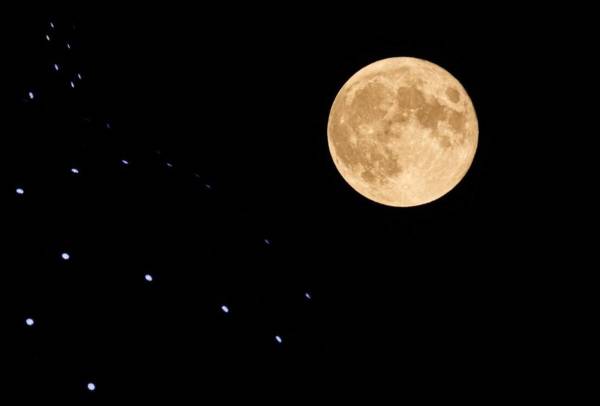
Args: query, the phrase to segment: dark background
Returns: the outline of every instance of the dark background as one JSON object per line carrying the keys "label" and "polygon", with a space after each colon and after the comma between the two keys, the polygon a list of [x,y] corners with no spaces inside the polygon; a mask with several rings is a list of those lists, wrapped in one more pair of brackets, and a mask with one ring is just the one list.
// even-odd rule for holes
{"label": "dark background", "polygon": [[[525,295],[539,282],[537,269],[527,270],[531,224],[536,212],[528,201],[540,183],[529,181],[532,172],[521,168],[523,149],[537,134],[529,132],[531,117],[542,113],[533,99],[540,78],[551,73],[538,70],[534,62],[543,57],[548,36],[526,29],[517,15],[494,24],[495,10],[408,18],[405,14],[379,10],[324,14],[308,8],[254,8],[217,11],[191,7],[127,11],[114,7],[16,14],[7,28],[2,99],[7,103],[3,120],[1,174],[3,257],[1,288],[3,345],[1,364],[7,372],[0,395],[109,404],[125,399],[167,399],[174,404],[197,399],[266,396],[287,404],[305,395],[309,400],[382,394],[392,398],[477,399],[528,385],[519,378],[533,362],[527,333],[539,320]],[[412,56],[427,59],[447,69],[465,86],[476,108],[480,130],[478,151],[469,173],[451,193],[428,205],[407,209],[386,207],[364,199],[345,183],[330,160],[326,135],[327,114],[338,90],[353,73],[375,60],[395,56]],[[78,71],[84,76],[72,90],[68,85]],[[86,391],[87,382],[96,382],[96,392]],[[62,251],[71,253],[70,262],[59,259]],[[24,326],[27,316],[36,320],[34,327]],[[222,304],[230,306],[229,315],[219,311]],[[26,189],[23,197],[15,194],[17,186]],[[152,284],[143,280],[146,273],[154,275]]]}

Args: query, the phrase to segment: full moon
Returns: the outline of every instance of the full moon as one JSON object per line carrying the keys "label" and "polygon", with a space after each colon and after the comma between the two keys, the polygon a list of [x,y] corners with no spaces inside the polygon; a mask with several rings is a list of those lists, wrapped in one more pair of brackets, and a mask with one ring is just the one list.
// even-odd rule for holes
{"label": "full moon", "polygon": [[396,57],[377,61],[361,69],[344,84],[333,102],[328,121],[328,144],[335,166],[348,184],[365,197],[381,204],[397,207],[407,207],[425,204],[440,198],[454,188],[462,179],[471,165],[477,148],[478,138],[478,123],[474,107],[469,96],[458,80],[440,66],[424,60],[408,57]]}

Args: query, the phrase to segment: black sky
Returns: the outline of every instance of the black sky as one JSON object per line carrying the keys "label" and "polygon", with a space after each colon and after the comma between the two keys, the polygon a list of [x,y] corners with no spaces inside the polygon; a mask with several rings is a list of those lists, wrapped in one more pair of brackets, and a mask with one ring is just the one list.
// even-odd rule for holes
{"label": "black sky", "polygon": [[[310,9],[236,9],[236,16],[205,10],[90,10],[17,15],[9,30],[3,98],[7,105],[2,142],[2,230],[6,240],[2,284],[2,328],[9,340],[3,352],[11,375],[2,393],[37,399],[76,399],[82,404],[110,404],[123,399],[188,399],[264,395],[288,404],[302,395],[312,399],[377,392],[409,397],[420,393],[436,399],[494,391],[529,322],[518,310],[536,275],[522,273],[521,253],[528,251],[529,227],[512,228],[537,214],[527,198],[539,185],[529,171],[516,170],[524,153],[506,140],[528,127],[520,107],[536,103],[529,95],[544,74],[531,62],[545,55],[543,34],[524,30],[520,19],[493,23],[494,10],[457,20],[438,13],[435,20],[382,18],[382,11],[324,15]],[[385,207],[362,198],[343,181],[330,159],[326,135],[327,114],[338,90],[353,73],[370,62],[391,56],[415,56],[442,65],[462,83],[474,103],[480,126],[479,145],[472,169],[452,192],[428,205],[407,209]],[[98,386],[92,393],[85,387],[90,381]],[[514,89],[528,89],[515,99]],[[61,259],[63,251],[71,255],[69,262]]]}

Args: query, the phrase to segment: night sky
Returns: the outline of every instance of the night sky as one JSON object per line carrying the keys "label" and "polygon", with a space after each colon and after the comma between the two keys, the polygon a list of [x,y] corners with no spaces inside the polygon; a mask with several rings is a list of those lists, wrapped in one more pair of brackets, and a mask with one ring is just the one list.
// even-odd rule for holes
{"label": "night sky", "polygon": [[[2,365],[9,373],[3,378],[1,395],[22,400],[0,404],[28,404],[26,399],[76,400],[81,404],[114,404],[123,400],[169,399],[162,404],[195,404],[216,396],[222,404],[231,399],[272,398],[285,406],[303,397],[316,402],[386,393],[388,398],[463,399],[503,382],[495,367],[512,355],[517,334],[507,326],[521,290],[515,283],[519,276],[512,260],[523,248],[527,232],[513,229],[513,238],[503,238],[506,222],[515,219],[508,163],[518,160],[501,145],[509,127],[506,118],[507,62],[498,61],[510,38],[468,34],[462,29],[417,30],[404,24],[346,24],[341,17],[313,21],[311,10],[277,10],[279,18],[267,17],[272,11],[253,9],[253,18],[232,18],[191,8],[122,13],[116,9],[37,12],[17,16],[7,30],[11,44],[5,51],[2,100],[7,104],[3,115],[1,178],[3,260],[1,290]],[[454,190],[431,204],[407,209],[382,206],[360,196],[339,175],[328,152],[326,127],[329,110],[338,90],[354,72],[374,61],[395,55],[425,58],[447,69],[462,83],[473,101],[479,120],[479,147],[470,171]]]}

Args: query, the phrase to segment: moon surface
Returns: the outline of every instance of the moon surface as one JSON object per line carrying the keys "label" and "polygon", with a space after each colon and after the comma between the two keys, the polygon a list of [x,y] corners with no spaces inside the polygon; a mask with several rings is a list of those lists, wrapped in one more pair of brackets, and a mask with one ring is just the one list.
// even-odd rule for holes
{"label": "moon surface", "polygon": [[478,144],[478,122],[472,102],[462,85],[448,72],[439,66],[427,61],[410,57],[396,57],[377,61],[361,69],[346,82],[337,95],[331,109],[328,122],[328,142],[330,152],[336,167],[348,184],[363,196],[381,204],[397,207],[409,207],[429,203],[445,195],[461,181],[472,163]]}

